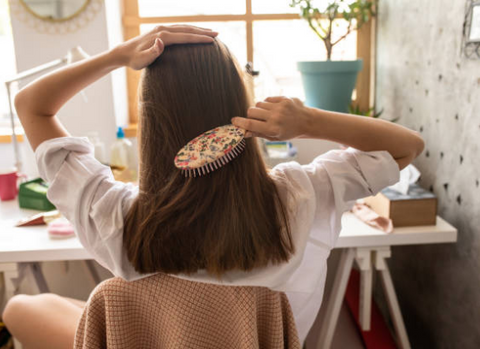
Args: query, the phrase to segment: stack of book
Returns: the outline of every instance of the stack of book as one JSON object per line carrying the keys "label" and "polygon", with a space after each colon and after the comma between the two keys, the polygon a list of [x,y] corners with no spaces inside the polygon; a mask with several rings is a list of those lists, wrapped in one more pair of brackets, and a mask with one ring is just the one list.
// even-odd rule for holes
{"label": "stack of book", "polygon": [[394,227],[400,227],[426,225],[435,225],[437,212],[437,199],[435,195],[416,184],[411,184],[406,195],[389,188],[385,188],[375,196],[371,196],[364,199],[366,204],[370,206],[377,214],[391,219]]}

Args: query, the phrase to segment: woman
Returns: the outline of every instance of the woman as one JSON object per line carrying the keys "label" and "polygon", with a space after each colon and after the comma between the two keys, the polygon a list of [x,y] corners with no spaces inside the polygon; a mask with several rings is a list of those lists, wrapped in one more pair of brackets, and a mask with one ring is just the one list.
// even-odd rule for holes
{"label": "woman", "polygon": [[[26,134],[35,153],[41,176],[51,183],[48,197],[74,225],[80,241],[99,263],[118,276],[132,281],[159,271],[195,281],[236,285],[264,286],[287,294],[293,311],[301,340],[305,339],[320,306],[326,274],[326,260],[340,232],[341,215],[359,198],[371,195],[399,180],[399,172],[422,152],[424,144],[418,133],[385,121],[309,108],[295,98],[271,97],[252,106],[239,66],[226,47],[216,37],[217,33],[201,28],[180,25],[156,28],[109,51],[54,72],[33,82],[17,94],[15,104]],[[83,139],[71,137],[55,116],[61,106],[82,89],[113,70],[124,66],[144,70],[140,86],[139,106],[140,124],[139,145],[140,173],[139,188],[114,181],[110,170],[94,159],[91,146]],[[4,320],[13,334],[27,347],[70,348],[83,304],[53,295],[15,296],[4,311]],[[191,139],[205,131],[231,122],[246,130],[247,147],[236,159],[220,169],[199,178],[186,178],[174,166],[173,159],[178,150]],[[296,138],[326,139],[350,146],[346,151],[333,150],[302,166],[294,162],[279,165],[270,171],[266,170],[254,137],[281,140]]]}

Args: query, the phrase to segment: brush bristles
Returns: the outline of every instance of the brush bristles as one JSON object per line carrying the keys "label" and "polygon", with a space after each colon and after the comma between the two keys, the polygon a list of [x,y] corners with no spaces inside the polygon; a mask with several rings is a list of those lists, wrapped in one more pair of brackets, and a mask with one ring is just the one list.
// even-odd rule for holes
{"label": "brush bristles", "polygon": [[223,166],[227,164],[231,161],[236,157],[245,149],[246,142],[244,138],[238,145],[227,154],[210,163],[208,163],[198,168],[183,170],[182,171],[187,178],[191,177],[195,177],[204,175],[219,169]]}

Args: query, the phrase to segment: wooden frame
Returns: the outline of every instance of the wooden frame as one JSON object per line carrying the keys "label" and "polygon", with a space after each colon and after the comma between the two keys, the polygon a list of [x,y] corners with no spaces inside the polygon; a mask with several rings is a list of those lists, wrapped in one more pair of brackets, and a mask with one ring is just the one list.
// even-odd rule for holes
{"label": "wooden frame", "polygon": [[[10,143],[13,141],[10,129],[6,130],[1,130],[0,128],[0,144],[5,143]],[[17,139],[17,142],[23,142],[24,140],[24,135],[22,134],[18,134],[16,135]]]}
{"label": "wooden frame", "polygon": [[[209,15],[187,16],[155,17],[140,17],[138,9],[138,0],[123,0],[124,10],[123,22],[124,30],[124,39],[128,40],[140,34],[140,25],[156,23],[160,24],[184,22],[211,22],[244,21],[246,25],[247,62],[254,62],[253,45],[253,21],[276,20],[285,20],[302,19],[298,14],[254,14],[252,11],[252,0],[245,0],[246,4],[246,13],[235,15]],[[374,38],[374,18],[360,28],[357,34],[357,57],[364,59],[364,65],[363,69],[359,74],[356,87],[357,89],[357,97],[355,103],[363,110],[367,110],[373,103],[373,79],[374,79],[372,63],[374,55],[372,54]],[[130,125],[126,130],[126,136],[134,136],[138,119],[137,110],[137,90],[140,72],[127,69],[127,83],[129,110],[129,119]]]}

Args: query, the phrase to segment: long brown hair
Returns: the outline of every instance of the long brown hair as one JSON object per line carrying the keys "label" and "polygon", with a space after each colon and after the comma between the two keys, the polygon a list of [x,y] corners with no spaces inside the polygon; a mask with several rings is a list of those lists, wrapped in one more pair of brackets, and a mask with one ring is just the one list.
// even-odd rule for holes
{"label": "long brown hair", "polygon": [[273,179],[269,176],[255,139],[247,139],[246,149],[233,161],[222,168],[204,176],[195,178],[185,178],[174,165],[174,158],[178,150],[190,140],[205,131],[229,123],[233,116],[246,117],[247,110],[251,103],[242,71],[237,62],[224,44],[217,39],[212,44],[178,45],[167,47],[162,55],[143,71],[139,89],[140,136],[139,141],[140,174],[139,179],[140,191],[125,219],[124,244],[128,258],[138,272],[144,273],[157,272],[190,274],[202,269],[218,277],[230,270],[250,271],[254,268],[287,261],[294,251],[286,210]]}

